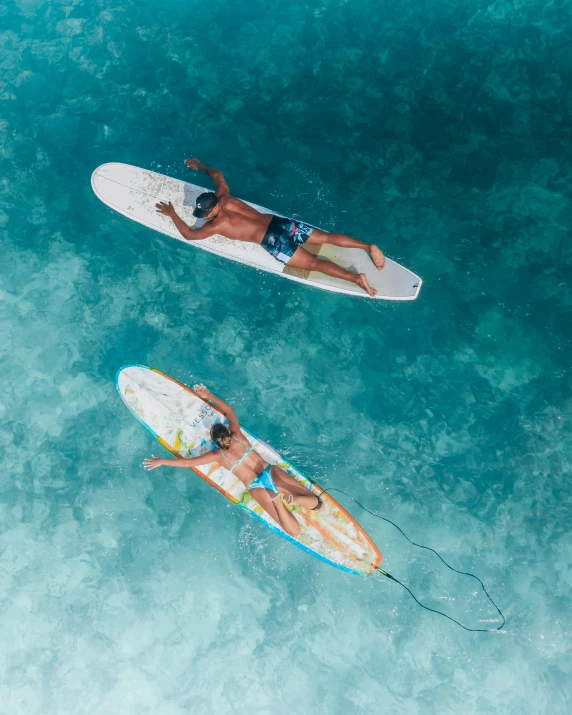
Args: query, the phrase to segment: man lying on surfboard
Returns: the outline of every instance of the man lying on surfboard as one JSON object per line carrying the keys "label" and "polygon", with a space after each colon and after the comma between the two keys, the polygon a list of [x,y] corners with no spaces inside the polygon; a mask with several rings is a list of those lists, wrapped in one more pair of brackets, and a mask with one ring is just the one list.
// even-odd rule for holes
{"label": "man lying on surfboard", "polygon": [[242,201],[231,196],[223,173],[193,158],[185,161],[190,169],[205,171],[215,182],[215,193],[207,192],[198,196],[193,216],[207,220],[203,227],[191,229],[178,215],[170,201],[156,204],[157,212],[171,218],[182,236],[188,240],[200,240],[218,234],[234,240],[258,243],[278,261],[293,268],[319,272],[357,284],[372,297],[378,292],[370,286],[364,273],[354,274],[334,263],[316,257],[303,248],[304,244],[330,244],[346,248],[361,248],[369,254],[375,266],[381,271],[385,263],[385,256],[378,247],[339,233],[329,233],[296,220],[262,213]]}
{"label": "man lying on surfboard", "polygon": [[195,385],[193,389],[200,398],[207,400],[218,410],[226,416],[229,426],[219,423],[213,425],[210,432],[211,439],[219,448],[201,456],[189,459],[164,459],[153,456],[144,460],[143,465],[148,471],[163,466],[185,468],[208,464],[215,462],[232,472],[245,486],[259,505],[291,536],[296,537],[300,534],[300,525],[291,512],[286,508],[283,498],[289,504],[295,503],[312,510],[319,510],[323,505],[322,499],[303,486],[295,479],[277,466],[269,465],[250,445],[242,433],[238,419],[232,407],[209,391],[204,385]]}

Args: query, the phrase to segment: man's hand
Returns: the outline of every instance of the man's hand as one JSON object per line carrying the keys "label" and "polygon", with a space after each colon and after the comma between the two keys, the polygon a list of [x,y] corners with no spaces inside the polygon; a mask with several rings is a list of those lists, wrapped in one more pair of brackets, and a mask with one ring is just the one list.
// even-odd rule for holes
{"label": "man's hand", "polygon": [[217,198],[225,195],[229,195],[229,189],[225,179],[221,171],[213,167],[204,164],[195,158],[185,160],[185,165],[190,169],[203,171],[213,179],[215,184],[215,191]]}
{"label": "man's hand", "polygon": [[171,202],[158,202],[156,206],[157,213],[171,218],[182,237],[186,240],[200,240],[208,237],[213,234],[204,226],[198,229],[193,230],[180,218]]}
{"label": "man's hand", "polygon": [[143,463],[144,468],[149,471],[158,468],[156,467],[164,466],[164,459],[158,458],[154,455],[152,455],[152,458],[146,458]]}
{"label": "man's hand", "polygon": [[157,213],[173,218],[176,213],[175,209],[171,202],[158,202],[156,206]]}

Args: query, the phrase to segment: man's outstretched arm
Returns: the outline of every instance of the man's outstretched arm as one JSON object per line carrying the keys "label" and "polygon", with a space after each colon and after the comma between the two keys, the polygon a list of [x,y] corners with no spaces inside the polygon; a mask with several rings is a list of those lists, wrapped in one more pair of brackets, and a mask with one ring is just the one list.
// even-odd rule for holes
{"label": "man's outstretched arm", "polygon": [[213,180],[215,184],[215,192],[217,197],[230,194],[229,188],[222,172],[215,168],[202,163],[196,157],[185,161],[187,167],[194,170],[200,170],[208,174]]}
{"label": "man's outstretched arm", "polygon": [[157,213],[170,217],[173,221],[180,234],[187,240],[200,240],[211,236],[212,234],[207,224],[199,228],[191,229],[178,215],[171,202],[161,202],[156,204]]}

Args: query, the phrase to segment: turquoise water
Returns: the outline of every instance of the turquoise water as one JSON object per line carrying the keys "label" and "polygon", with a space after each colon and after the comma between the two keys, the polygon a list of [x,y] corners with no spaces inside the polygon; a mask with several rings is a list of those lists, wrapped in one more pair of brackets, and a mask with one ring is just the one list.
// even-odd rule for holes
{"label": "turquoise water", "polygon": [[[567,713],[571,707],[571,443],[570,351],[571,183],[570,126],[572,65],[570,3],[421,2],[228,0],[153,3],[11,0],[0,7],[0,343],[2,356],[0,546],[0,712],[40,714],[323,713]],[[141,460],[159,449],[118,400],[112,380],[119,365],[136,362],[154,366],[185,382],[201,381],[232,401],[245,424],[325,486],[342,488],[400,525],[413,539],[434,546],[456,567],[478,573],[509,619],[502,633],[470,634],[419,608],[397,584],[342,574],[294,548],[227,503],[190,473],[141,470]],[[91,194],[90,173],[101,162],[124,161],[185,178],[184,159],[193,155],[222,169],[237,196],[377,243],[425,279],[419,301],[400,304],[367,302],[308,289],[183,246],[113,214]],[[449,573],[434,556],[413,549],[393,529],[343,500],[381,547],[387,569],[425,600],[476,628],[494,624],[495,612],[471,580]]]}

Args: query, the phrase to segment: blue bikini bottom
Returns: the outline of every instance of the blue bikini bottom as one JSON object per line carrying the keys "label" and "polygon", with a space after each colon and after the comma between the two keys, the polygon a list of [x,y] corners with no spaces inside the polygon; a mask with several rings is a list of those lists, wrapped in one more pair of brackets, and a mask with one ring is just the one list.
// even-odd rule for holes
{"label": "blue bikini bottom", "polygon": [[268,491],[278,494],[279,490],[275,484],[271,475],[271,465],[267,465],[265,469],[252,481],[248,487],[249,492],[253,489],[260,488],[266,489]]}

